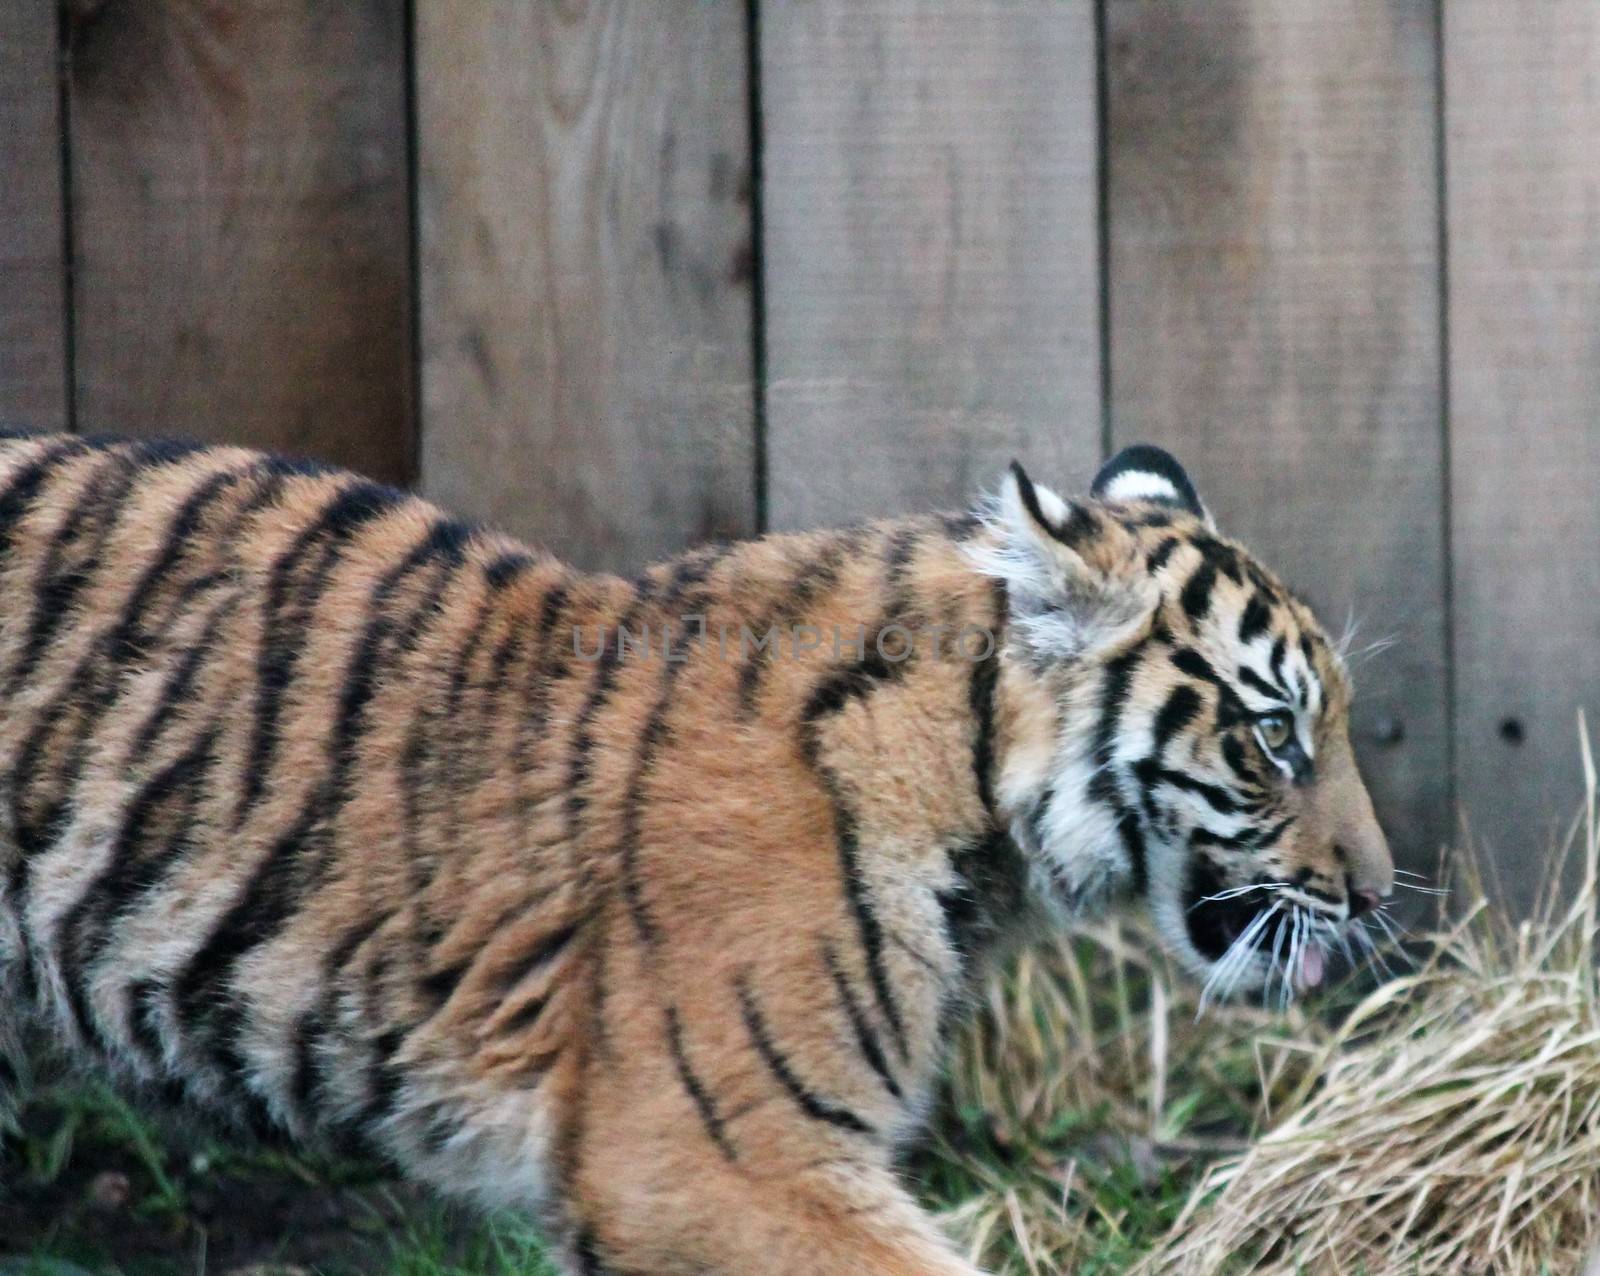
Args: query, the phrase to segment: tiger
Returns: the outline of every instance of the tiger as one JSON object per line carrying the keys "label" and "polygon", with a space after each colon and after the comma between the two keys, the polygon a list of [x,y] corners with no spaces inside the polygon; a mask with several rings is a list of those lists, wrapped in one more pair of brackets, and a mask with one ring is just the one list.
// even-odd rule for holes
{"label": "tiger", "polygon": [[1065,499],[1014,464],[978,508],[696,547],[631,579],[591,572],[340,470],[234,447],[13,433],[0,442],[0,1099],[14,1111],[41,1056],[242,1134],[372,1155],[436,1190],[539,1219],[567,1274],[979,1276],[917,1205],[896,1167],[928,1115],[946,1044],[996,962],[1022,938],[1113,909],[1142,910],[1182,968],[1235,994],[1317,986],[1332,945],[1392,892],[1395,869],[1350,747],[1348,671],[1308,606],[1215,525],[1176,459],[1142,444],[1107,461],[1084,498]]}

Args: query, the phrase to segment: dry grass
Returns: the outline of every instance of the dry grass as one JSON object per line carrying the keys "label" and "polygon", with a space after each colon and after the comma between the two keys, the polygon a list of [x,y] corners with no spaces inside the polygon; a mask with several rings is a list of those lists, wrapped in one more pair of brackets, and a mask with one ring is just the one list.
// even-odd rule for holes
{"label": "dry grass", "polygon": [[930,1157],[936,1198],[949,1202],[944,1217],[977,1258],[1009,1274],[1067,1271],[1348,1273],[1369,1276],[1493,1273],[1521,1276],[1579,1271],[1600,1240],[1600,1001],[1594,950],[1600,852],[1594,768],[1585,742],[1589,803],[1576,824],[1534,920],[1517,927],[1487,905],[1467,856],[1454,899],[1477,901],[1418,947],[1419,969],[1378,988],[1296,1010],[1286,1019],[1235,1005],[1193,1020],[1194,996],[1135,933],[1097,930],[1025,959],[970,1032],[950,1087],[953,1128]]}
{"label": "dry grass", "polygon": [[1288,1016],[1240,1005],[1196,1018],[1198,990],[1160,955],[1152,937],[1139,926],[1110,924],[1087,929],[1022,958],[1009,977],[992,984],[986,1009],[967,1030],[955,1057],[939,1139],[917,1168],[949,1228],[988,1271],[1019,1273],[1122,1271],[1164,1233],[1184,1206],[1194,1181],[1216,1158],[1239,1153],[1267,1113],[1297,1090],[1328,1031],[1298,1008]]}

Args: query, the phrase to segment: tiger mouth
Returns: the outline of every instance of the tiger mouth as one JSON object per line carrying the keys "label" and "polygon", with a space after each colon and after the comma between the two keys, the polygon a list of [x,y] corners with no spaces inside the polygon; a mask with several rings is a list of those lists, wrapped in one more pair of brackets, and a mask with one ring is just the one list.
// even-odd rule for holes
{"label": "tiger mouth", "polygon": [[[1191,941],[1199,953],[1209,961],[1219,961],[1238,939],[1248,931],[1257,918],[1275,902],[1264,890],[1216,901],[1203,899],[1190,906],[1188,924]],[[1289,916],[1285,914],[1278,919],[1267,924],[1270,930],[1277,931],[1289,925]],[[1271,934],[1266,937],[1269,945],[1278,936]]]}
{"label": "tiger mouth", "polygon": [[1244,964],[1263,956],[1269,961],[1269,981],[1281,954],[1286,954],[1294,969],[1285,968],[1282,976],[1302,992],[1321,985],[1327,970],[1327,955],[1324,945],[1307,923],[1317,915],[1303,906],[1287,901],[1264,882],[1259,889],[1246,889],[1245,893],[1215,898],[1202,897],[1189,908],[1188,923],[1189,936],[1196,950],[1211,964],[1222,963],[1242,940],[1249,953],[1241,960]]}

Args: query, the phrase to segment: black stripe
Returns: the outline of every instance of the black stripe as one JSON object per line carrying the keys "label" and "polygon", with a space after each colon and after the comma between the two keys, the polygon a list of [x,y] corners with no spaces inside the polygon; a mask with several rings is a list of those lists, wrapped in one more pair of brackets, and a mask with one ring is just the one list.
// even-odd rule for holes
{"label": "black stripe", "polygon": [[1110,770],[1100,770],[1095,773],[1088,786],[1088,796],[1109,808],[1115,817],[1118,835],[1130,864],[1132,889],[1141,896],[1148,888],[1148,848],[1135,811],[1125,804]]}
{"label": "black stripe", "polygon": [[322,962],[321,993],[313,1010],[300,1016],[290,1034],[295,1065],[289,1087],[289,1096],[293,1110],[303,1115],[312,1110],[323,1075],[317,1066],[316,1047],[327,1034],[334,1018],[351,963],[362,946],[392,917],[392,912],[374,912],[347,928]]}
{"label": "black stripe", "polygon": [[897,1100],[903,1098],[903,1092],[892,1072],[877,1036],[854,992],[831,944],[824,943],[822,953],[824,964],[834,984],[837,996],[863,1057],[878,1076],[890,1094]]}
{"label": "black stripe", "polygon": [[[428,753],[435,767],[434,783],[419,785],[419,792],[434,792],[444,808],[443,844],[460,845],[466,837],[462,812],[462,798],[471,791],[488,764],[484,754],[487,733],[460,709],[473,675],[472,665],[488,635],[490,623],[497,613],[498,593],[512,577],[504,576],[498,589],[487,572],[489,588],[478,600],[464,641],[459,643],[450,667],[442,714],[432,730],[418,731],[415,749],[407,748],[407,761],[418,767]],[[432,884],[439,857],[430,855],[420,862],[429,867],[417,880],[423,890]],[[413,729],[432,715],[419,712],[413,719]],[[424,908],[419,911],[419,923],[427,920],[431,910]]]}
{"label": "black stripe", "polygon": [[1152,574],[1159,572],[1166,564],[1183,542],[1178,538],[1169,536],[1161,541],[1159,545],[1151,552],[1147,560],[1147,570]]}
{"label": "black stripe", "polygon": [[[136,468],[132,457],[109,453],[99,456],[80,486],[70,495],[66,514],[45,545],[43,557],[33,580],[28,630],[19,657],[7,673],[3,694],[7,700],[14,697],[19,687],[32,674],[58,628],[69,619],[76,598],[98,568],[98,557],[111,523],[120,513],[121,506],[132,487]],[[83,543],[86,531],[93,529],[95,535],[87,545]]]}
{"label": "black stripe", "polygon": [[1047,783],[1037,799],[1030,807],[1027,818],[1035,846],[1041,848],[1045,845],[1045,826],[1048,813],[1056,795],[1054,786]]}
{"label": "black stripe", "polygon": [[972,750],[972,767],[975,783],[982,808],[992,826],[998,819],[994,791],[995,748],[995,699],[999,668],[997,653],[993,653],[975,666],[969,682],[968,705],[974,720],[974,732]]}
{"label": "black stripe", "polygon": [[881,683],[892,681],[898,677],[905,662],[890,662],[872,650],[861,660],[834,672],[821,682],[809,696],[801,714],[801,722],[805,732],[803,743],[809,757],[815,759],[817,742],[814,726],[822,719],[840,712],[851,700],[864,700]]}
{"label": "black stripe", "polygon": [[543,994],[531,998],[512,1014],[510,1018],[501,1023],[497,1031],[501,1036],[513,1036],[533,1025],[542,1014],[548,1002],[548,996]]}
{"label": "black stripe", "polygon": [[1184,647],[1173,650],[1170,657],[1172,664],[1187,675],[1208,682],[1218,690],[1218,727],[1226,730],[1242,722],[1252,721],[1252,717],[1235,688],[1219,676],[1205,658],[1192,648]]}
{"label": "black stripe", "polygon": [[418,992],[429,1001],[431,1007],[436,1010],[447,1004],[474,963],[475,958],[469,957],[424,975],[418,981]]}
{"label": "black stripe", "polygon": [[911,604],[909,584],[911,566],[922,544],[924,530],[920,525],[913,524],[899,527],[885,544],[883,596],[885,600],[884,615],[886,625],[898,624],[910,627],[915,622],[915,610]]}
{"label": "black stripe", "polygon": [[[387,513],[404,499],[399,493],[375,484],[357,482],[341,489],[310,525],[304,528],[273,566],[267,585],[261,643],[257,659],[257,689],[250,749],[232,827],[239,830],[265,795],[268,776],[276,757],[283,698],[291,687],[307,631],[346,544],[363,526]],[[315,560],[303,581],[296,581],[304,564],[314,556]]]}
{"label": "black stripe", "polygon": [[1118,519],[1128,529],[1148,528],[1162,528],[1172,526],[1175,521],[1175,515],[1168,510],[1156,508],[1144,510]]}
{"label": "black stripe", "polygon": [[594,742],[594,722],[614,692],[621,655],[621,635],[634,629],[657,588],[655,582],[647,578],[637,585],[633,599],[621,615],[611,641],[605,642],[605,627],[601,626],[602,648],[590,690],[574,723],[568,759],[566,782],[566,834],[569,844],[577,844],[589,800],[587,788]]}
{"label": "black stripe", "polygon": [[0,492],[0,560],[11,554],[18,525],[30,510],[50,472],[63,461],[81,456],[91,449],[77,439],[69,439],[50,447],[12,472],[6,485]]}
{"label": "black stripe", "polygon": [[839,857],[841,878],[847,906],[856,925],[874,995],[902,1058],[909,1058],[909,1043],[897,1003],[890,986],[884,955],[884,938],[881,924],[867,897],[866,885],[863,879],[855,818],[844,799],[836,778],[818,757],[820,746],[813,732],[807,732],[804,747],[832,808],[835,842]]}
{"label": "black stripe", "polygon": [[1217,834],[1202,826],[1196,827],[1191,834],[1191,843],[1196,846],[1212,846],[1229,850],[1250,850],[1271,848],[1294,822],[1294,816],[1285,818],[1264,830],[1257,827],[1246,828],[1233,835]]}
{"label": "black stripe", "polygon": [[485,566],[485,576],[490,588],[497,592],[503,590],[535,565],[537,560],[530,554],[524,551],[509,551],[499,555]]}
{"label": "black stripe", "polygon": [[1302,684],[1298,697],[1298,703],[1303,707],[1308,704],[1308,692],[1310,680],[1317,676],[1313,645],[1312,641],[1309,635],[1302,633],[1300,640],[1300,646],[1307,668],[1307,678]]}
{"label": "black stripe", "polygon": [[735,979],[735,988],[744,1022],[757,1053],[779,1084],[807,1117],[856,1133],[873,1136],[874,1129],[855,1114],[835,1101],[822,1097],[808,1087],[797,1075],[786,1057],[776,1044],[749,985],[747,974],[742,973]]}
{"label": "black stripe", "polygon": [[1208,562],[1235,584],[1243,584],[1244,574],[1239,554],[1234,548],[1207,534],[1200,534],[1192,537],[1191,542]]}
{"label": "black stripe", "polygon": [[536,813],[537,800],[529,794],[525,778],[533,771],[534,749],[548,724],[554,696],[555,684],[567,675],[569,665],[559,660],[552,670],[551,662],[557,654],[559,644],[554,639],[560,619],[565,614],[570,598],[569,587],[558,581],[545,592],[530,648],[532,656],[523,685],[523,706],[513,747],[513,763],[518,782],[518,809],[524,827],[530,827]]}
{"label": "black stripe", "polygon": [[404,1035],[399,1029],[390,1029],[378,1035],[372,1043],[373,1055],[368,1067],[368,1098],[351,1123],[359,1136],[370,1137],[370,1128],[391,1116],[397,1104],[404,1077],[401,1068],[394,1063],[394,1058],[403,1043]]}
{"label": "black stripe", "polygon": [[1161,783],[1198,795],[1220,814],[1231,815],[1250,808],[1220,786],[1198,779],[1183,772],[1162,766],[1157,758],[1147,757],[1135,764],[1135,772],[1142,784],[1149,788]]}
{"label": "black stripe", "polygon": [[[838,534],[781,589],[779,605],[767,613],[750,632],[759,640],[777,630],[780,643],[782,633],[796,624],[819,593],[835,585],[842,560],[859,544],[859,533],[846,532]],[[740,669],[738,692],[740,716],[747,719],[755,713],[762,679],[770,662],[772,651],[771,645],[760,645],[745,658]],[[741,655],[745,654],[741,638]]]}
{"label": "black stripe", "polygon": [[935,894],[942,913],[946,938],[953,949],[967,960],[969,973],[982,969],[976,958],[1024,911],[1028,867],[1019,849],[1007,833],[997,828],[956,848],[950,853],[950,865],[955,881]]}
{"label": "black stripe", "polygon": [[1279,635],[1274,644],[1269,659],[1269,667],[1275,680],[1281,685],[1286,685],[1284,667],[1287,651],[1286,637]]}
{"label": "black stripe", "polygon": [[495,995],[503,998],[529,977],[548,965],[569,945],[580,929],[580,921],[572,920],[543,936],[527,951],[518,955],[513,963],[499,973],[492,985]]}
{"label": "black stripe", "polygon": [[224,471],[211,474],[190,492],[164,533],[160,549],[131,592],[106,643],[105,659],[122,668],[134,659],[143,643],[143,623],[154,596],[173,570],[192,549],[202,520],[209,507],[246,475],[237,472]]}
{"label": "black stripe", "polygon": [[159,1002],[159,986],[152,980],[137,980],[126,989],[130,1037],[136,1051],[148,1059],[160,1062],[164,1056],[162,1041],[156,1022],[156,1012]]}
{"label": "black stripe", "polygon": [[603,1265],[599,1256],[597,1240],[592,1229],[585,1227],[578,1230],[574,1243],[574,1252],[580,1276],[613,1276]]}
{"label": "black stripe", "polygon": [[104,563],[107,546],[137,485],[149,468],[169,464],[186,456],[189,450],[160,443],[134,444],[123,456],[110,452],[74,495],[71,506],[50,541],[34,585],[32,618],[19,660],[8,673],[4,694],[11,698],[34,671],[60,628],[73,619],[79,596],[90,586]]}
{"label": "black stripe", "polygon": [[1251,594],[1241,616],[1238,632],[1238,642],[1247,645],[1269,629],[1271,618],[1271,611],[1258,591]]}
{"label": "black stripe", "polygon": [[1189,578],[1180,594],[1180,605],[1191,622],[1197,623],[1204,619],[1210,609],[1212,595],[1217,576],[1217,569],[1213,561],[1205,558]]}
{"label": "black stripe", "polygon": [[962,542],[969,540],[985,525],[977,513],[965,512],[957,514],[942,514],[938,516],[941,529],[955,541]]}
{"label": "black stripe", "polygon": [[668,1005],[665,1009],[666,1033],[669,1051],[680,1080],[691,1098],[705,1130],[724,1157],[730,1162],[737,1161],[737,1154],[725,1131],[725,1123],[714,1097],[693,1069],[687,1057],[683,1037],[682,1027],[676,1007]]}
{"label": "black stripe", "polygon": [[[492,592],[481,599],[467,639],[457,651],[449,677],[444,708],[440,709],[432,695],[416,696],[399,761],[404,858],[408,871],[410,895],[414,901],[412,943],[428,948],[439,925],[427,897],[439,863],[436,851],[424,845],[422,830],[424,796],[435,795],[441,800],[449,826],[439,839],[448,845],[459,839],[459,799],[467,777],[449,773],[453,760],[469,753],[485,741],[471,737],[470,725],[461,721],[457,709],[468,680],[468,667],[485,635],[485,620],[495,598]],[[439,610],[444,593],[454,580],[459,558],[440,563],[437,573],[407,623],[396,647],[397,654],[410,654]]]}
{"label": "black stripe", "polygon": [[1101,520],[1086,507],[1076,503],[1069,503],[1069,514],[1067,520],[1058,528],[1051,528],[1052,535],[1064,545],[1076,552],[1080,552],[1087,542],[1097,537],[1101,531]]}
{"label": "black stripe", "polygon": [[1140,644],[1106,663],[1100,692],[1099,711],[1092,746],[1094,773],[1088,787],[1088,796],[1110,808],[1116,818],[1119,837],[1128,856],[1133,889],[1142,895],[1148,886],[1148,850],[1135,813],[1127,807],[1119,791],[1113,768],[1116,741],[1122,714],[1130,692],[1133,671],[1142,659],[1144,644]]}
{"label": "black stripe", "polygon": [[[179,715],[182,707],[188,703],[195,680],[201,667],[213,656],[221,630],[244,599],[240,589],[233,588],[213,605],[197,638],[186,647],[179,662],[175,665],[164,683],[156,704],[142,725],[127,756],[126,762],[130,766],[150,754],[167,728]],[[215,580],[218,586],[230,583],[224,575]]]}
{"label": "black stripe", "polygon": [[1097,771],[1106,768],[1113,761],[1115,744],[1123,710],[1129,697],[1133,672],[1143,656],[1142,647],[1135,648],[1107,662],[1103,672],[1096,725],[1092,746],[1092,758]]}
{"label": "black stripe", "polygon": [[1174,688],[1158,713],[1153,728],[1152,754],[1159,757],[1173,737],[1192,723],[1201,711],[1202,699],[1192,686],[1185,684]]}
{"label": "black stripe", "polygon": [[1237,776],[1253,784],[1259,784],[1260,775],[1250,766],[1245,748],[1236,737],[1230,734],[1222,737],[1221,750],[1224,760]]}
{"label": "black stripe", "polygon": [[1284,818],[1257,836],[1253,844],[1255,850],[1268,849],[1277,843],[1287,829],[1292,826],[1295,821],[1295,817],[1289,816]]}
{"label": "black stripe", "polygon": [[1288,703],[1291,698],[1283,688],[1275,686],[1262,678],[1247,666],[1241,665],[1238,671],[1240,681],[1270,700]]}

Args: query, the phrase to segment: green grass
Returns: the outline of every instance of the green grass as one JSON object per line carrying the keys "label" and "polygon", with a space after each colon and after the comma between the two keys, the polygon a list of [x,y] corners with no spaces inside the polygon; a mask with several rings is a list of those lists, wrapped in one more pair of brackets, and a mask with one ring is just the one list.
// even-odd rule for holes
{"label": "green grass", "polygon": [[274,1151],[237,1151],[215,1141],[169,1132],[102,1086],[46,1090],[23,1115],[21,1135],[7,1144],[0,1190],[0,1276],[80,1276],[83,1272],[152,1276],[231,1271],[254,1265],[338,1275],[380,1271],[398,1276],[554,1276],[535,1229],[521,1219],[484,1219],[439,1203],[361,1163],[305,1159]]}

